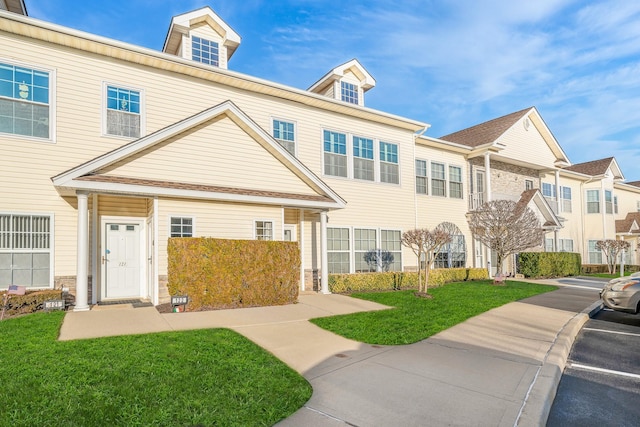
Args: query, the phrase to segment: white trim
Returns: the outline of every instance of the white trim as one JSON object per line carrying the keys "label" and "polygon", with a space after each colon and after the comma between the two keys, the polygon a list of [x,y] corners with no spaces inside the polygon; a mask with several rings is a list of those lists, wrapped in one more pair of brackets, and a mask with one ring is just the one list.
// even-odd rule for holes
{"label": "white trim", "polygon": [[305,278],[305,241],[304,237],[305,235],[305,212],[303,209],[299,209],[299,240],[298,240],[300,255],[300,290],[303,291],[306,289]]}
{"label": "white trim", "polygon": [[[297,121],[288,119],[281,118],[277,116],[270,116],[270,128],[271,134],[276,142],[281,141],[286,143],[293,142],[294,146],[294,153],[291,154],[297,157],[298,155],[298,150],[299,146],[298,141],[298,125]],[[274,122],[276,120],[280,122],[293,124],[293,128],[294,140],[292,141],[284,140],[276,138],[274,134],[275,133]]]}
{"label": "white trim", "polygon": [[[49,73],[49,100],[48,104],[49,110],[49,137],[47,138],[9,133],[0,132],[0,136],[4,136],[34,142],[56,143],[56,104],[56,80],[57,74],[55,69],[39,65],[33,65],[29,63],[18,61],[4,57],[0,57],[0,62],[10,65],[22,67],[38,71]],[[44,104],[25,101],[31,104],[40,105]],[[12,100],[19,101],[13,98],[6,98]],[[2,12],[0,9],[0,17],[2,17]]]}
{"label": "white trim", "polygon": [[[139,244],[140,248],[139,257],[140,274],[138,288],[138,297],[142,297],[146,294],[145,290],[147,286],[147,270],[145,261],[147,257],[146,222],[147,217],[112,216],[101,216],[100,221],[101,232],[100,259],[102,258],[106,243],[106,223],[128,223],[140,226],[140,235]],[[101,268],[100,289],[100,300],[107,300],[106,295],[106,269],[103,263],[100,264],[104,266]]]}
{"label": "white trim", "polygon": [[[196,237],[196,215],[192,214],[178,214],[168,213],[167,216],[167,237],[170,238],[172,237],[172,229],[171,231],[172,224],[171,222],[172,218],[187,218],[192,220],[192,235],[189,237]],[[155,197],[154,200],[158,200]]]}
{"label": "white trim", "polygon": [[[111,138],[126,140],[128,141],[135,140],[147,134],[146,129],[146,109],[145,90],[140,88],[134,87],[127,85],[106,81],[102,81],[102,103],[101,114],[102,132],[101,136]],[[115,135],[107,133],[107,121],[108,99],[108,87],[113,87],[138,92],[140,97],[140,122],[139,137],[130,137],[119,135]]]}
{"label": "white trim", "polygon": [[99,253],[98,231],[99,223],[99,194],[92,194],[91,227],[91,242],[90,257],[92,262],[92,266],[91,270],[92,274],[92,303],[93,305],[97,304],[98,298],[99,264],[100,260]]}
{"label": "white trim", "polygon": [[[272,228],[271,231],[271,239],[267,239],[270,241],[276,241],[276,228],[277,220],[270,218],[272,219],[266,218],[257,218],[253,220],[253,240],[258,240],[257,231],[257,222],[270,223]],[[268,240],[266,239],[260,239],[263,240]]]}
{"label": "white trim", "polygon": [[153,302],[154,306],[159,304],[159,250],[158,246],[159,234],[159,201],[157,197],[154,197],[153,202],[153,246],[154,250],[153,257],[153,275],[154,273],[153,282],[154,289]]}

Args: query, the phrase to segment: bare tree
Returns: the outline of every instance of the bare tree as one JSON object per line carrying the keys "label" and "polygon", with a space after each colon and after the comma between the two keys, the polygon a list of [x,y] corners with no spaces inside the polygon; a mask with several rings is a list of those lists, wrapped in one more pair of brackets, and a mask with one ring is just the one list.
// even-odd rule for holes
{"label": "bare tree", "polygon": [[381,249],[372,249],[364,254],[364,261],[372,268],[376,271],[388,271],[390,266],[394,261],[394,255],[390,251]]}
{"label": "bare tree", "polygon": [[[418,259],[418,272],[419,283],[418,293],[427,293],[428,286],[429,272],[437,254],[443,246],[451,241],[451,236],[446,230],[437,228],[432,231],[425,229],[415,229],[404,232],[402,236],[402,244],[412,250]],[[421,262],[424,258],[424,264]]]}
{"label": "bare tree", "polygon": [[606,239],[604,240],[598,240],[595,245],[596,249],[601,250],[604,254],[606,258],[608,270],[609,274],[615,274],[618,255],[624,250],[629,249],[630,245],[629,241],[622,240],[618,240]]}
{"label": "bare tree", "polygon": [[497,273],[502,274],[503,263],[507,256],[541,245],[544,236],[544,232],[536,215],[528,206],[509,200],[495,200],[483,204],[475,210],[467,213],[467,218],[471,232],[475,238],[494,251],[497,259]]}

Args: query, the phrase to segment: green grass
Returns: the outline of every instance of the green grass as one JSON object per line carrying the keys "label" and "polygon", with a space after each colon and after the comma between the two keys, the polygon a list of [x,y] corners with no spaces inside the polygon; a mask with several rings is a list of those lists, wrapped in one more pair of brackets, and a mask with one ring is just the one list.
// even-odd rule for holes
{"label": "green grass", "polygon": [[350,339],[366,343],[386,345],[409,344],[422,340],[486,311],[513,301],[557,289],[557,287],[508,280],[504,286],[497,286],[488,281],[454,283],[428,290],[433,299],[419,298],[414,295],[415,291],[406,291],[352,294],[353,297],[372,301],[394,307],[393,309],[373,312],[367,312],[313,319],[312,322],[323,328]]}
{"label": "green grass", "polygon": [[[591,277],[595,277],[611,279],[620,277],[620,274],[617,270],[615,274],[601,273],[595,273],[583,274],[584,276]],[[625,270],[624,276],[628,276],[632,274],[634,272]]]}
{"label": "green grass", "polygon": [[311,397],[311,387],[302,377],[267,352],[231,330],[217,329],[177,332],[60,342],[56,340],[64,313],[38,313],[0,322],[0,426],[64,425],[71,426],[186,426],[190,425],[219,426],[269,426],[294,412]]}

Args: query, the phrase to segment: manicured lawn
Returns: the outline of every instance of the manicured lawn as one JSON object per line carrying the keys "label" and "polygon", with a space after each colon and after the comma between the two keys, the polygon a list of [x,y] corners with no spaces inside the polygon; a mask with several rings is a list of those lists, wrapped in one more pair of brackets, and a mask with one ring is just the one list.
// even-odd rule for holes
{"label": "manicured lawn", "polygon": [[[620,277],[620,274],[618,270],[615,274],[601,273],[584,274],[584,276],[592,277],[605,278],[609,279],[618,278]],[[632,274],[634,272],[630,271],[626,271],[625,269],[624,276],[628,276]]]}
{"label": "manicured lawn", "polygon": [[0,426],[34,426],[38,425],[67,426],[186,426],[191,425],[216,426],[269,426],[294,412],[311,397],[311,387],[302,377],[267,352],[231,330],[216,329],[117,337],[61,342],[56,339],[64,313],[39,313],[0,322]]}
{"label": "manicured lawn", "polygon": [[394,309],[313,319],[312,322],[321,327],[348,338],[365,343],[386,345],[409,344],[422,340],[474,316],[499,306],[534,295],[554,290],[558,287],[507,280],[506,285],[494,285],[489,281],[467,282],[449,284],[438,288],[429,289],[432,299],[414,297],[414,291],[405,291],[352,294],[353,297],[369,300],[394,307]]}

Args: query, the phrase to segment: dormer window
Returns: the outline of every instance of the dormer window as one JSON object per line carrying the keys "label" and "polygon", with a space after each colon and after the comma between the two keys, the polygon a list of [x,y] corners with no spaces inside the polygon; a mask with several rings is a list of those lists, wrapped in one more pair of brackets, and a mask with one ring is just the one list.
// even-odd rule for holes
{"label": "dormer window", "polygon": [[219,46],[217,42],[212,41],[195,36],[192,36],[192,59],[195,61],[214,66],[219,66]]}
{"label": "dormer window", "polygon": [[350,103],[355,104],[359,104],[358,97],[358,87],[357,85],[342,81],[341,84],[341,100]]}

